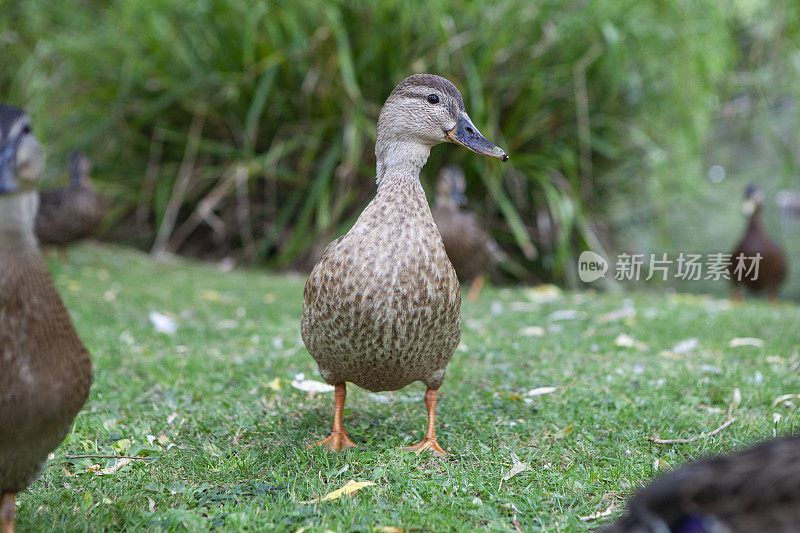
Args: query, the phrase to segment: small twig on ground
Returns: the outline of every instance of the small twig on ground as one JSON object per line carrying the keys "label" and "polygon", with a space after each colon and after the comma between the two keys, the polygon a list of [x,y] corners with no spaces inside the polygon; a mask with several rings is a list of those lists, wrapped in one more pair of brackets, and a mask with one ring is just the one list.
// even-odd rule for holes
{"label": "small twig on ground", "polygon": [[110,455],[100,454],[89,454],[87,455],[68,455],[64,457],[67,459],[81,459],[85,458],[116,459],[143,460],[151,459],[149,457],[133,456]]}
{"label": "small twig on ground", "polygon": [[709,432],[700,434],[686,439],[662,439],[650,436],[646,437],[647,440],[659,444],[691,443],[701,439],[713,436],[719,433],[733,423],[737,419],[732,416],[734,405],[732,402],[729,407],[728,413],[725,422],[715,429]]}

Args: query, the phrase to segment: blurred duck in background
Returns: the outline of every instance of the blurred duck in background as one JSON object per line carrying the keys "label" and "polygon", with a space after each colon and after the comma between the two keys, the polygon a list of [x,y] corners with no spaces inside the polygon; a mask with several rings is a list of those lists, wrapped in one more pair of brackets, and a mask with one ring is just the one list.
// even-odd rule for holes
{"label": "blurred duck in background", "polygon": [[506,255],[488,233],[476,215],[468,211],[463,211],[459,208],[466,204],[465,189],[466,191],[465,175],[461,168],[453,165],[442,168],[437,184],[435,203],[432,212],[434,220],[441,235],[447,254],[455,269],[460,282],[472,282],[468,295],[469,301],[476,301],[487,272],[498,263],[505,259]]}
{"label": "blurred duck in background", "polygon": [[782,214],[788,215],[794,217],[800,217],[800,192],[788,190],[782,190],[777,193],[775,197],[775,202],[779,208]]}
{"label": "blurred duck in background", "polygon": [[62,246],[89,237],[101,224],[108,210],[107,202],[95,189],[90,179],[91,163],[83,151],[73,151],[69,157],[68,164],[70,184],[64,187],[45,190],[40,193],[40,205],[36,220],[35,232],[40,243],[44,245],[55,245]]}
{"label": "blurred duck in background", "polygon": [[745,189],[745,197],[742,211],[749,218],[744,234],[732,254],[729,272],[733,286],[732,291],[732,300],[742,300],[741,290],[745,288],[754,293],[766,293],[768,299],[774,302],[777,298],[781,285],[787,277],[788,263],[785,253],[767,234],[761,215],[764,198],[763,192],[754,184],[749,184]]}
{"label": "blurred duck in background", "polygon": [[18,108],[0,105],[0,529],[5,533],[14,532],[15,495],[28,487],[39,474],[48,456],[64,439],[87,398],[91,382],[91,365],[90,356],[74,329],[69,316],[53,284],[46,266],[39,252],[34,231],[34,223],[38,201],[37,187],[42,167],[42,156],[39,143],[31,131],[28,117]]}
{"label": "blurred duck in background", "polygon": [[660,477],[629,500],[626,516],[603,531],[607,533],[750,533],[757,532],[786,533],[800,531],[800,434],[765,442],[734,454],[709,458],[690,463]]}

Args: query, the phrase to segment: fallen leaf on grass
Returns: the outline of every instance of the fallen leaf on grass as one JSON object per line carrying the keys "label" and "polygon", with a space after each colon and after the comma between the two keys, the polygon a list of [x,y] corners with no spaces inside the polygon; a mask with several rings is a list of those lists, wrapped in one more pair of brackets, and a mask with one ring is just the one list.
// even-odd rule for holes
{"label": "fallen leaf on grass", "polygon": [[131,458],[121,458],[116,460],[112,466],[96,471],[97,474],[102,475],[112,474],[114,473],[124,466],[132,462]]}
{"label": "fallen leaf on grass", "polygon": [[564,438],[573,432],[574,428],[572,424],[570,424],[560,429],[553,435],[554,439],[559,440]]}
{"label": "fallen leaf on grass", "polygon": [[658,470],[667,470],[671,468],[671,466],[668,462],[661,458],[657,458],[654,462],[654,468]]}
{"label": "fallen leaf on grass", "polygon": [[776,398],[772,404],[772,408],[782,404],[786,404],[791,407],[794,403],[789,400],[800,399],[800,394],[785,394]]}
{"label": "fallen leaf on grass", "polygon": [[562,310],[558,310],[553,312],[548,315],[548,318],[553,321],[570,320],[575,320],[579,318],[579,313],[577,310],[569,309]]}
{"label": "fallen leaf on grass", "polygon": [[707,364],[702,364],[700,368],[701,372],[720,375],[724,373],[724,371],[720,368],[713,365]]}
{"label": "fallen leaf on grass", "polygon": [[514,452],[510,451],[512,461],[512,465],[510,469],[500,478],[504,481],[508,481],[515,476],[531,468],[527,463],[522,462]]}
{"label": "fallen leaf on grass", "polygon": [[558,387],[548,386],[546,387],[538,387],[531,390],[527,392],[527,396],[538,396],[548,394],[558,390]]}
{"label": "fallen leaf on grass", "polygon": [[372,481],[361,481],[349,480],[345,485],[321,497],[305,501],[300,501],[301,504],[311,504],[334,500],[346,495],[351,494],[361,489],[369,486],[376,485],[376,483]]}
{"label": "fallen leaf on grass", "polygon": [[638,341],[632,337],[624,333],[620,333],[615,340],[615,345],[622,347],[632,347],[638,349],[636,350],[645,351],[649,350],[648,345],[640,341]]}
{"label": "fallen leaf on grass", "polygon": [[156,311],[151,311],[149,314],[149,320],[157,332],[173,335],[177,331],[178,327],[177,322],[172,318],[166,315]]}
{"label": "fallen leaf on grass", "polygon": [[563,294],[560,288],[551,284],[545,284],[527,289],[525,293],[531,302],[538,303],[545,303],[552,302],[559,299]]}
{"label": "fallen leaf on grass", "polygon": [[751,346],[760,347],[764,347],[764,341],[761,339],[749,337],[743,338],[735,338],[731,339],[729,343],[729,347]]}
{"label": "fallen leaf on grass", "polygon": [[267,385],[268,388],[274,391],[278,391],[281,390],[282,386],[281,379],[279,378],[274,378],[274,379],[270,381]]}
{"label": "fallen leaf on grass", "polygon": [[615,508],[614,504],[610,504],[604,511],[600,511],[578,518],[582,521],[593,521],[613,514]]}
{"label": "fallen leaf on grass", "polygon": [[636,316],[636,310],[632,307],[623,307],[623,308],[605,313],[601,315],[597,318],[597,322],[604,323],[616,321],[620,320],[624,318],[631,318]]}
{"label": "fallen leaf on grass", "polygon": [[543,337],[545,334],[545,329],[540,326],[528,326],[519,330],[519,334],[523,336],[530,336]]}
{"label": "fallen leaf on grass", "polygon": [[380,533],[405,533],[407,529],[394,526],[374,526],[373,531]]}
{"label": "fallen leaf on grass", "polygon": [[693,350],[697,347],[699,343],[697,338],[691,338],[677,343],[670,351],[677,354],[684,354],[689,352]]}
{"label": "fallen leaf on grass", "polygon": [[325,383],[315,380],[311,380],[305,379],[305,375],[301,373],[295,375],[295,379],[291,382],[291,386],[299,390],[307,392],[317,392],[321,393],[334,391],[335,387]]}

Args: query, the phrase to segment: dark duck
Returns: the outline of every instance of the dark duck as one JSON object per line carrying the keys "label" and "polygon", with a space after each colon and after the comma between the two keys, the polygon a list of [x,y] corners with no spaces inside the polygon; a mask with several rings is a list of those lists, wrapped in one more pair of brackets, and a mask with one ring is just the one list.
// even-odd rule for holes
{"label": "dark duck", "polygon": [[764,293],[770,301],[774,302],[777,298],[781,284],[785,281],[788,271],[788,262],[784,251],[768,235],[762,219],[764,194],[755,184],[749,184],[745,189],[743,212],[748,218],[748,222],[740,242],[732,253],[729,272],[732,283],[732,300],[742,300],[742,288],[756,294]]}

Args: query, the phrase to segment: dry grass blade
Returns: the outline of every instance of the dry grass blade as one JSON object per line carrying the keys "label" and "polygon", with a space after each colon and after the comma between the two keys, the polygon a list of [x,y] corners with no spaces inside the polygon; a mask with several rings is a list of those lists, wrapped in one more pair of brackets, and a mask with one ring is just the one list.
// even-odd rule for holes
{"label": "dry grass blade", "polygon": [[194,113],[188,132],[188,136],[184,155],[173,190],[165,211],[164,217],[151,250],[152,254],[157,256],[167,251],[167,244],[176,222],[179,210],[183,202],[193,174],[205,118],[205,113],[198,109]]}

